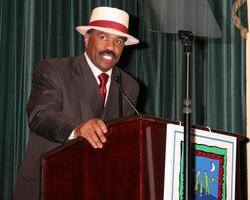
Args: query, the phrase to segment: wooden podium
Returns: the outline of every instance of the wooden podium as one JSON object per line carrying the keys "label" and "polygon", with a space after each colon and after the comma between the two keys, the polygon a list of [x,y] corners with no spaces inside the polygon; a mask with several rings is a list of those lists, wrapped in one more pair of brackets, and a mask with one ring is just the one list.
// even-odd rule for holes
{"label": "wooden podium", "polygon": [[[108,128],[107,141],[102,149],[95,149],[91,147],[89,143],[80,137],[45,154],[41,157],[42,167],[42,183],[41,194],[42,200],[108,200],[163,200],[165,159],[166,124],[171,122],[161,119],[143,116],[136,117],[128,118],[111,121],[108,124]],[[237,145],[239,149],[237,151],[237,183],[241,182],[240,176],[242,167],[241,157],[242,145]],[[242,194],[240,184],[237,184],[237,199],[241,199]],[[244,137],[237,136],[239,144],[244,141]],[[176,125],[177,122],[170,121]]]}

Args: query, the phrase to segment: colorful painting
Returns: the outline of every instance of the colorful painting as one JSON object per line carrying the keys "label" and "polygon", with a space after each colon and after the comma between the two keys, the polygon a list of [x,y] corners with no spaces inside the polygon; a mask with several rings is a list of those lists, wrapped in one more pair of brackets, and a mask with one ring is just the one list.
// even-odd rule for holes
{"label": "colorful painting", "polygon": [[[194,184],[194,194],[195,200],[227,200],[225,199],[233,200],[235,196],[235,184],[236,162],[236,138],[231,136],[202,130],[194,129],[192,132],[192,144],[194,160],[194,170],[192,168]],[[183,127],[175,125],[169,124],[167,128],[166,154],[165,163],[169,163],[165,167],[164,197],[164,200],[183,200],[184,182],[184,178],[183,174],[184,166],[184,154],[183,150],[184,145],[183,138]]]}

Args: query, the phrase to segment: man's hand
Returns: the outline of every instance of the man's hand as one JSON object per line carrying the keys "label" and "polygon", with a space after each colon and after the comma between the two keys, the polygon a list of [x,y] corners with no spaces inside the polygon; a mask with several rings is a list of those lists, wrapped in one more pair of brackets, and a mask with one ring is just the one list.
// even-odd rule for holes
{"label": "man's hand", "polygon": [[94,118],[95,119],[91,119],[82,123],[76,127],[75,132],[76,136],[81,136],[85,138],[94,148],[102,148],[104,143],[106,142],[106,138],[105,135],[107,132],[107,128],[103,120]]}

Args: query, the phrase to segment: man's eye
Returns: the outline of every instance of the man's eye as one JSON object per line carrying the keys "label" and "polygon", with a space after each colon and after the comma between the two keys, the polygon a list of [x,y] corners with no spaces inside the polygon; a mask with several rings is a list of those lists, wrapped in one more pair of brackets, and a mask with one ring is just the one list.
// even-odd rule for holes
{"label": "man's eye", "polygon": [[115,40],[114,43],[117,44],[121,44],[121,41],[119,40]]}
{"label": "man's eye", "polygon": [[100,35],[101,39],[106,40],[108,37],[105,35],[101,35],[101,37]]}
{"label": "man's eye", "polygon": [[117,45],[123,45],[124,43],[125,42],[121,39],[117,40],[116,40],[113,42]]}

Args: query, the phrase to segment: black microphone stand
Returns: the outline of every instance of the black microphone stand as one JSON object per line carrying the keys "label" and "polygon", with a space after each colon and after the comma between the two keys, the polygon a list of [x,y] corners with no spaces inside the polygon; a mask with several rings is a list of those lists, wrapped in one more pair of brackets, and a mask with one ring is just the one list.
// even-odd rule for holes
{"label": "black microphone stand", "polygon": [[137,110],[126,94],[122,87],[121,78],[121,73],[119,70],[119,75],[118,73],[115,77],[115,80],[119,88],[119,117],[123,117],[123,107],[122,109],[123,102],[122,97],[124,96],[125,99],[129,104],[138,116],[139,115],[140,115],[139,111]]}
{"label": "black microphone stand", "polygon": [[192,110],[191,110],[190,89],[190,68],[191,58],[190,58],[192,50],[192,38],[193,40],[192,32],[188,31],[179,31],[178,34],[179,39],[182,40],[184,47],[185,62],[186,68],[186,88],[185,95],[183,112],[184,116],[184,198],[182,199],[188,200],[192,200],[193,198],[194,192],[192,185],[192,161],[191,142],[190,123]]}

